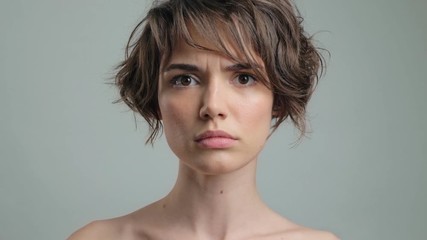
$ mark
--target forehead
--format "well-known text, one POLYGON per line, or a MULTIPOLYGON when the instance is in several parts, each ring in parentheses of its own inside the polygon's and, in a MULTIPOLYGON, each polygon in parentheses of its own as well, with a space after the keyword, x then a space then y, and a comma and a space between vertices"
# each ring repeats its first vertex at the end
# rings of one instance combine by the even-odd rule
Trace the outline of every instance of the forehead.
POLYGON ((210 38, 209 35, 211 34, 206 34, 205 30, 201 27, 197 28, 191 24, 187 24, 188 34, 187 36, 180 37, 176 43, 174 49, 183 47, 185 44, 199 49, 211 51, 216 53, 220 55, 224 55, 230 58, 239 59, 244 59, 244 53, 238 48, 238 44, 232 40, 231 34, 226 30, 224 25, 218 25, 214 34, 219 38, 210 38))
POLYGON ((168 64, 171 60, 177 56, 183 56, 188 55, 189 49, 191 52, 198 51, 207 51, 225 58, 232 62, 241 63, 247 65, 255 65, 264 67, 264 63, 258 53, 253 50, 250 43, 239 43, 233 39, 230 33, 222 27, 215 28, 216 32, 217 38, 212 38, 206 37, 202 28, 197 28, 190 24, 187 24, 186 29, 188 30, 188 34, 183 34, 172 44, 170 52, 165 56, 163 58, 161 66, 168 64), (241 49, 244 44, 246 49, 241 49))
POLYGON ((200 49, 194 47, 189 45, 185 41, 181 40, 175 46, 168 61, 165 61, 164 65, 161 70, 163 72, 169 71, 168 70, 171 65, 180 64, 195 66, 197 66, 197 69, 210 69, 210 67, 219 66, 224 67, 240 63, 226 56, 215 51, 200 49))

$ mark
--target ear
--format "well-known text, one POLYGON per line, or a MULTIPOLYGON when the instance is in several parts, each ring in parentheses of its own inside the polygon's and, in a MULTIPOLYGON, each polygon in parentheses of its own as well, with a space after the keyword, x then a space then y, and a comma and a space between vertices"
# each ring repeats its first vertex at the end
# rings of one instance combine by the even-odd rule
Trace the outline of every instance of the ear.
POLYGON ((280 97, 279 99, 275 94, 274 97, 272 109, 272 118, 276 118, 279 117, 281 110, 280 112, 281 108, 281 103, 279 101, 280 97))
POLYGON ((158 107, 157 114, 157 118, 160 122, 162 119, 162 115, 160 110, 158 107))
POLYGON ((280 109, 276 104, 274 107, 273 105, 272 114, 272 118, 277 118, 279 115, 280 109))

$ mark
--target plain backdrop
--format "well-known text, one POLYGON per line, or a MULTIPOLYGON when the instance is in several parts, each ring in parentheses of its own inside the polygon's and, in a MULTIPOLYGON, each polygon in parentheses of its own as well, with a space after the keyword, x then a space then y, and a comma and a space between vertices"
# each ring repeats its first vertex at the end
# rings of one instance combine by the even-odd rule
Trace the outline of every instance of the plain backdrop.
MULTIPOLYGON (((174 184, 177 170, 177 160, 169 150, 163 137, 153 147, 143 145, 147 134, 144 122, 138 116, 136 126, 133 114, 122 104, 111 104, 118 96, 116 89, 108 84, 116 64, 123 59, 126 41, 131 31, 151 5, 150 1, 124 0, 120 1, 0 0, 0 240, 44 239, 64 239, 77 229, 93 220, 119 216, 135 210, 164 196, 174 184)), ((259 159, 258 184, 260 193, 270 206, 283 215, 301 224, 334 232, 343 239, 362 240, 426 239, 427 217, 427 83, 426 79, 427 61, 427 0, 363 0, 353 1, 331 0, 297 0, 307 31, 315 33, 316 45, 330 50, 331 58, 326 55, 328 68, 308 108, 312 133, 295 147, 296 132, 288 123, 273 135, 259 159)))

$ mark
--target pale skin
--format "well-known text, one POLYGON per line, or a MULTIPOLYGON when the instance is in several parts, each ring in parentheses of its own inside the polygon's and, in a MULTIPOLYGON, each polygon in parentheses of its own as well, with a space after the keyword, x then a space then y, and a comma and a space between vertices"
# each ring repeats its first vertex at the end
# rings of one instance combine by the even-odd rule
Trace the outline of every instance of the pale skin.
MULTIPOLYGON (((195 240, 309 240, 333 240, 337 239, 333 234, 304 227, 291 222, 273 211, 261 200, 256 188, 256 168, 258 156, 268 138, 273 114, 273 94, 267 87, 256 79, 252 70, 221 55, 211 52, 196 49, 180 41, 174 50, 171 59, 160 66, 160 73, 158 99, 166 138, 170 147, 179 160, 179 171, 176 183, 170 193, 164 198, 130 214, 112 219, 93 222, 74 233, 68 240, 115 240, 119 239, 128 240, 172 240, 176 239, 195 240), (201 140, 197 137, 208 131, 217 130, 228 133, 230 139, 215 138, 208 140, 201 140)), ((195 39, 205 46, 212 47, 195 34, 195 39)))

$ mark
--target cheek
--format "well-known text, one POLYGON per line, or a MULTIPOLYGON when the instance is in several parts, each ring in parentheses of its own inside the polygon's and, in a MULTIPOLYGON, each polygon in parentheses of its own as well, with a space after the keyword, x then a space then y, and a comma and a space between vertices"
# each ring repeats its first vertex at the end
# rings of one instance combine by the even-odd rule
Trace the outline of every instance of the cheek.
POLYGON ((185 100, 178 98, 164 98, 159 100, 159 106, 162 117, 163 124, 165 133, 168 135, 173 134, 181 134, 180 131, 186 129, 186 126, 192 123, 192 116, 194 115, 193 110, 189 103, 185 100))
POLYGON ((253 128, 254 126, 258 126, 261 128, 265 127, 265 129, 269 130, 271 122, 272 114, 272 98, 265 96, 263 97, 253 98, 249 101, 243 102, 239 104, 238 109, 240 109, 241 114, 241 118, 240 120, 243 124, 249 128, 253 128))
POLYGON ((188 149, 188 139, 192 139, 191 133, 194 126, 194 110, 187 101, 179 98, 171 98, 167 98, 159 99, 159 105, 162 116, 163 129, 166 140, 170 148, 175 155, 180 157, 185 156, 185 150, 188 149))

